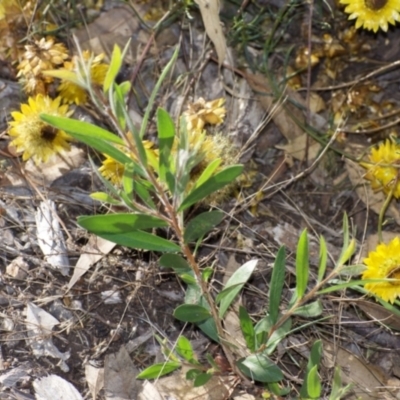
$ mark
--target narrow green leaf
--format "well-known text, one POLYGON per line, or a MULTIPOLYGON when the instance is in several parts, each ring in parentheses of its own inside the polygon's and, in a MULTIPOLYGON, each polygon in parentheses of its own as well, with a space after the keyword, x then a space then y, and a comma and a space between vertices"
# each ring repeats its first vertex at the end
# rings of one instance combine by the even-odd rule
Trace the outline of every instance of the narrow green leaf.
POLYGON ((184 236, 184 242, 187 243, 194 241, 202 237, 221 222, 224 217, 224 213, 217 211, 211 211, 209 212, 205 212, 198 215, 194 218, 190 220, 185 229, 184 236))
POLYGON ((197 283, 197 281, 192 272, 188 273, 180 274, 179 276, 186 284, 191 285, 196 285, 197 283))
MULTIPOLYGON (((318 384, 315 380, 319 380, 318 373, 317 369, 321 361, 322 353, 322 340, 317 340, 313 345, 311 350, 310 355, 307 366, 306 372, 306 376, 304 380, 303 385, 300 390, 301 397, 308 398, 306 397, 316 398, 319 397, 319 394, 315 397, 311 394, 318 390, 318 384), (309 385, 310 381, 313 386, 311 388, 309 385), (311 378, 310 379, 310 374, 313 374, 311 378), (311 371, 316 370, 313 372, 311 371)), ((321 386, 320 383, 319 381, 319 386, 321 386)))
POLYGON ((143 201, 145 205, 151 209, 155 210, 158 208, 157 207, 152 198, 149 189, 153 191, 153 186, 147 181, 136 176, 133 182, 132 194, 134 195, 135 194, 143 201))
POLYGON ((208 373, 199 373, 195 378, 194 383, 194 387, 199 387, 203 386, 211 379, 213 375, 208 373))
POLYGON ((202 373, 202 371, 198 369, 193 368, 193 369, 188 370, 186 373, 186 379, 189 380, 194 380, 196 377, 197 376, 202 373))
POLYGON ((210 312, 205 308, 199 305, 193 305, 186 304, 178 306, 175 310, 173 314, 175 318, 181 321, 186 322, 195 323, 203 321, 207 319, 211 316, 210 312))
POLYGON ((121 233, 93 232, 98 236, 120 245, 136 249, 149 250, 163 252, 180 252, 180 247, 172 242, 152 234, 139 230, 136 231, 121 233))
POLYGON ((200 186, 208 180, 214 173, 217 169, 221 163, 222 160, 220 158, 214 160, 207 166, 198 179, 194 187, 196 188, 200 186))
POLYGON ((189 362, 191 362, 195 361, 195 357, 192 346, 189 340, 185 337, 181 335, 178 339, 177 344, 175 348, 176 352, 183 358, 189 362))
POLYGON ((285 249, 282 245, 279 250, 276 257, 274 264, 270 285, 269 308, 269 314, 274 325, 277 322, 279 313, 279 308, 281 301, 282 292, 285 279, 285 259, 286 255, 285 253, 285 249))
POLYGON ((323 311, 323 308, 322 303, 320 299, 318 299, 313 302, 299 307, 294 311, 294 314, 300 316, 307 318, 313 318, 321 315, 323 311))
POLYGON ((174 269, 173 270, 178 274, 185 274, 183 273, 189 274, 192 270, 187 262, 182 256, 175 254, 165 254, 159 259, 159 263, 161 267, 174 269))
POLYGON ((243 165, 234 165, 225 168, 211 177, 205 182, 201 185, 192 190, 188 195, 183 201, 178 210, 179 211, 183 211, 189 207, 194 204, 227 185, 234 181, 241 173, 243 169, 243 165))
POLYGON ((181 363, 180 362, 172 361, 167 361, 169 362, 155 364, 149 367, 144 370, 138 375, 137 374, 136 379, 156 379, 160 377, 168 374, 176 370, 181 367, 181 363))
POLYGON ((278 329, 273 331, 272 335, 268 338, 266 345, 265 353, 269 355, 273 353, 280 342, 290 333, 292 325, 292 321, 290 317, 289 319, 285 321, 283 325, 281 325, 278 329))
POLYGON ((269 315, 268 315, 258 321, 254 327, 256 336, 256 349, 258 349, 262 346, 266 344, 266 340, 273 325, 271 319, 269 315))
POLYGON ((351 258, 355 251, 356 247, 356 240, 353 238, 350 242, 347 248, 344 248, 343 246, 343 250, 338 260, 337 265, 339 267, 343 265, 351 258))
POLYGON ((126 129, 126 113, 123 111, 126 107, 124 95, 120 85, 116 84, 115 83, 114 88, 114 90, 109 91, 110 97, 109 103, 111 106, 112 110, 114 114, 117 118, 119 123, 119 125, 124 132, 126 129), (113 95, 115 99, 112 99, 113 95))
POLYGON ((112 214, 91 216, 82 216, 78 217, 78 224, 82 227, 96 234, 101 232, 112 233, 122 233, 134 231, 141 229, 150 229, 160 227, 165 227, 168 225, 165 221, 155 217, 143 214, 123 213, 112 214))
POLYGON ((159 177, 161 181, 167 183, 169 190, 174 194, 174 179, 171 180, 172 159, 170 156, 172 147, 174 142, 175 134, 175 126, 173 121, 168 113, 163 108, 158 108, 157 113, 157 125, 159 145, 159 177))
POLYGON ((64 117, 60 117, 47 114, 40 114, 40 118, 45 122, 59 129, 64 131, 74 137, 77 135, 86 137, 90 137, 107 141, 122 145, 124 144, 123 140, 116 135, 108 131, 93 124, 86 122, 70 118, 64 117))
POLYGON ((325 275, 327 264, 327 257, 328 255, 326 242, 323 236, 321 234, 319 244, 320 244, 319 259, 318 278, 318 282, 322 281, 325 275))
POLYGON ((175 136, 175 125, 173 121, 168 112, 161 108, 157 108, 157 127, 158 133, 159 149, 160 153, 163 152, 169 153, 173 145, 175 136))
POLYGON ((248 348, 251 352, 255 352, 255 332, 253 324, 251 319, 249 315, 244 307, 240 306, 239 311, 239 316, 240 326, 245 340, 248 348))
POLYGON ((291 391, 291 389, 292 388, 283 386, 279 383, 275 382, 271 383, 268 383, 267 386, 268 390, 270 391, 277 396, 281 396, 279 398, 287 396, 291 391))
POLYGON ((253 354, 244 359, 238 361, 237 365, 242 372, 250 378, 256 381, 265 383, 276 382, 280 381, 284 378, 282 372, 277 365, 272 362, 269 358, 264 355, 260 354, 253 354))
POLYGON ((197 283, 195 284, 188 284, 187 288, 186 289, 184 303, 187 304, 199 304, 200 299, 202 294, 201 289, 197 283))
MULTIPOLYGON (((197 326, 211 339, 218 343, 220 342, 220 341, 215 321, 212 317, 210 317, 204 321, 197 323, 197 326)), ((209 306, 207 302, 201 294, 200 289, 197 285, 197 289, 199 292, 199 297, 198 304, 203 307, 209 310, 209 306)))
POLYGON ((178 57, 179 51, 179 46, 177 46, 170 60, 164 68, 160 75, 160 76, 149 98, 145 113, 143 117, 139 134, 139 137, 142 139, 147 129, 147 126, 151 111, 152 111, 153 107, 156 97, 159 92, 162 83, 178 57))
POLYGON ((310 362, 310 366, 314 366, 316 365, 318 366, 321 360, 322 354, 322 342, 320 339, 315 341, 312 347, 310 357, 311 355, 309 362, 310 362))
POLYGON ((110 62, 109 67, 106 74, 103 85, 103 91, 106 93, 114 82, 117 75, 118 74, 122 64, 122 59, 121 50, 118 45, 114 44, 114 46, 110 62))
POLYGON ((229 292, 225 292, 225 295, 221 297, 221 293, 216 297, 221 299, 220 302, 219 315, 222 319, 227 310, 237 295, 241 290, 252 274, 259 260, 250 260, 244 264, 236 271, 233 274, 229 279, 226 284, 224 290, 229 290, 229 292))
POLYGON ((114 205, 121 205, 121 201, 116 199, 112 197, 108 194, 104 192, 94 192, 90 194, 90 197, 95 200, 106 203, 114 205))
POLYGON ((301 235, 298 243, 296 255, 296 294, 297 300, 300 300, 303 296, 307 288, 308 281, 309 277, 309 254, 308 239, 307 230, 304 230, 301 235))
POLYGON ((320 378, 318 374, 318 365, 314 365, 316 366, 312 367, 307 376, 307 387, 308 397, 312 398, 313 399, 320 399, 322 386, 320 378))
POLYGON ((211 267, 206 267, 202 272, 202 279, 206 282, 208 282, 214 271, 215 270, 211 267))

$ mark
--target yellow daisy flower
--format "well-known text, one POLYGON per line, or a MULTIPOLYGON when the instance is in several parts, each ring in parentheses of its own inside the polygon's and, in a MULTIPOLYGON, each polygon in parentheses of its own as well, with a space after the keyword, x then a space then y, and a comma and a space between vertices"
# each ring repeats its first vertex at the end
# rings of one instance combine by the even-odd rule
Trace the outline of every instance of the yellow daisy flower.
POLYGON ((39 94, 35 97, 30 97, 27 104, 21 104, 21 112, 16 111, 11 113, 14 120, 10 122, 9 135, 14 138, 11 143, 18 151, 22 151, 24 161, 32 157, 35 163, 46 162, 54 154, 70 148, 68 141, 72 140, 64 131, 58 130, 47 124, 40 119, 40 114, 44 113, 56 116, 68 116, 72 113, 68 111, 68 105, 60 105, 61 98, 51 99, 50 97, 39 94))
POLYGON ((226 114, 226 110, 223 106, 225 102, 225 98, 220 98, 215 100, 206 102, 203 98, 199 98, 196 102, 188 105, 188 110, 183 113, 183 115, 186 119, 187 123, 187 128, 188 132, 193 131, 201 132, 206 124, 214 125, 218 125, 223 123, 226 114))
MULTIPOLYGON (((124 171, 124 165, 120 163, 111 157, 106 155, 99 170, 100 174, 105 178, 110 181, 115 185, 120 185, 123 177, 124 171)), ((157 149, 154 149, 154 143, 147 140, 143 140, 143 146, 144 146, 149 164, 155 171, 158 167, 158 158, 159 154, 157 149)), ((132 158, 132 160, 136 160, 136 158, 131 152, 127 151, 126 154, 132 158)), ((128 139, 130 136, 128 133, 128 139)))
POLYGON ((379 244, 376 249, 368 254, 368 258, 364 259, 364 263, 367 268, 361 277, 364 279, 392 279, 392 281, 385 282, 369 283, 365 284, 365 289, 387 301, 393 303, 398 296, 400 296, 400 240, 398 236, 387 245, 385 244, 379 244))
POLYGON ((356 28, 362 27, 365 29, 377 32, 379 28, 386 32, 388 29, 389 23, 394 25, 396 21, 400 21, 400 4, 399 0, 340 0, 340 3, 347 5, 344 12, 350 14, 349 19, 356 19, 356 28))
POLYGON ((372 148, 369 157, 369 162, 362 162, 361 165, 368 170, 364 178, 371 182, 371 186, 373 190, 378 191, 382 190, 387 196, 393 189, 393 196, 400 199, 400 145, 388 140, 384 142, 380 143, 378 147, 372 148))
MULTIPOLYGON (((85 89, 73 82, 66 80, 62 81, 57 90, 65 103, 74 103, 78 105, 87 103, 88 99, 88 95, 85 89)), ((103 62, 105 55, 102 53, 95 57, 93 57, 92 53, 87 50, 82 53, 84 61, 88 62, 92 57, 90 69, 90 79, 91 83, 98 86, 102 86, 108 69, 109 65, 103 62)), ((69 71, 77 71, 79 68, 79 60, 77 56, 74 56, 72 62, 64 62, 64 68, 69 71)))

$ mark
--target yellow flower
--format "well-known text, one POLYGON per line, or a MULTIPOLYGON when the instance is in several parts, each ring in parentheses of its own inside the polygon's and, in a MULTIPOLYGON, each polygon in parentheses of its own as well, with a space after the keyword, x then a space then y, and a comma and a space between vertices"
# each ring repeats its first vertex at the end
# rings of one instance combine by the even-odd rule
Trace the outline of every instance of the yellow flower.
POLYGON ((365 176, 367 180, 371 181, 371 187, 376 191, 382 190, 387 196, 393 189, 393 196, 400 199, 400 146, 392 141, 388 140, 384 142, 380 143, 378 147, 372 148, 369 158, 370 162, 362 162, 361 165, 368 170, 365 176))
POLYGON ((98 170, 102 176, 111 182, 115 185, 119 185, 121 183, 124 171, 124 165, 120 163, 111 157, 107 155, 106 154, 106 158, 103 160, 102 165, 98 170))
POLYGON ((217 125, 223 123, 226 114, 226 110, 223 106, 225 102, 225 98, 220 98, 215 100, 206 102, 203 98, 199 98, 196 102, 188 105, 188 110, 182 114, 186 118, 187 124, 187 128, 188 132, 193 131, 201 132, 206 124, 217 125))
MULTIPOLYGON (((102 165, 99 169, 100 174, 105 178, 110 181, 115 185, 120 185, 123 177, 124 171, 124 165, 120 163, 111 157, 107 155, 102 164, 102 165)), ((143 145, 145 149, 148 161, 150 166, 155 170, 158 168, 158 158, 159 154, 157 149, 154 149, 154 143, 147 140, 143 140, 143 145)), ((125 152, 132 160, 136 160, 136 157, 129 150, 125 152)), ((130 133, 127 138, 132 139, 130 133)), ((121 151, 125 151, 124 150, 120 148, 121 151)))
POLYGON ((387 32, 389 23, 394 25, 396 21, 400 21, 400 4, 399 0, 340 0, 340 3, 347 5, 345 9, 346 13, 350 14, 349 19, 356 19, 356 28, 362 27, 365 29, 377 32, 379 28, 387 32))
POLYGON ((17 151, 23 151, 23 159, 24 161, 32 157, 35 163, 45 162, 55 153, 70 149, 69 142, 71 139, 64 131, 58 130, 40 120, 40 114, 44 113, 56 116, 68 116, 72 113, 68 111, 68 105, 60 105, 61 98, 59 97, 53 100, 50 97, 39 94, 35 98, 31 97, 28 100, 28 104, 21 104, 21 112, 16 111, 11 113, 14 120, 10 122, 9 135, 14 138, 11 144, 16 147, 17 151))
POLYGON ((365 284, 365 289, 375 294, 384 300, 393 303, 398 296, 400 296, 400 241, 399 237, 395 237, 388 245, 384 244, 379 244, 375 251, 370 252, 364 262, 367 268, 363 274, 362 279, 392 279, 392 281, 385 282, 369 283, 365 284))
POLYGON ((49 37, 34 42, 34 44, 25 46, 25 51, 23 55, 23 59, 18 66, 19 71, 17 75, 23 81, 25 91, 29 94, 35 94, 40 93, 45 94, 42 90, 42 86, 53 81, 52 76, 42 76, 43 71, 52 69, 59 65, 63 64, 64 60, 68 58, 68 52, 65 46, 61 43, 55 43, 55 38, 49 37), (35 81, 42 81, 42 85, 38 89, 35 84, 35 81))
MULTIPOLYGON (((66 80, 62 81, 57 90, 65 103, 74 103, 78 105, 87 103, 88 97, 86 90, 82 87, 73 82, 66 80)), ((102 86, 109 66, 108 64, 102 62, 105 55, 102 53, 95 57, 89 51, 85 51, 82 53, 84 61, 88 61, 91 60, 90 71, 90 80, 92 84, 102 86)), ((68 62, 64 63, 64 69, 78 72, 79 69, 79 60, 77 56, 74 56, 72 62, 68 62)), ((84 74, 83 70, 79 73, 84 74)))

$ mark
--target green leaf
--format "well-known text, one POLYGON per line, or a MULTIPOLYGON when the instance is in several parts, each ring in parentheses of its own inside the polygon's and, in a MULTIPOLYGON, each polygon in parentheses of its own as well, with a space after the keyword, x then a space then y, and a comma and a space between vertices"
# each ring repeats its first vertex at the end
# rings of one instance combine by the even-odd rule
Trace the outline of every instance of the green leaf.
POLYGON ((174 181, 171 177, 172 160, 170 156, 172 146, 173 146, 175 135, 175 125, 167 111, 161 108, 158 108, 157 113, 157 125, 159 145, 159 177, 161 181, 167 183, 169 189, 173 194, 175 185, 174 181))
POLYGON ((153 190, 153 187, 150 182, 147 181, 136 176, 133 180, 133 185, 132 189, 133 191, 132 193, 137 195, 144 203, 145 205, 151 209, 155 210, 158 208, 157 207, 152 198, 148 189, 153 190))
POLYGON ((354 251, 355 247, 355 243, 354 238, 350 243, 350 237, 347 213, 344 213, 343 218, 343 245, 342 249, 341 254, 335 267, 339 267, 343 265, 350 258, 354 251))
POLYGON ((192 270, 187 262, 182 256, 175 254, 165 254, 159 259, 159 263, 161 267, 173 269, 178 275, 183 274, 189 274, 193 271, 192 270))
POLYGON ((256 336, 256 349, 260 348, 262 346, 267 343, 266 342, 267 338, 273 324, 272 324, 270 316, 269 315, 259 320, 254 327, 256 336))
POLYGON ((272 362, 269 358, 264 355, 260 354, 253 354, 244 359, 239 360, 237 364, 238 368, 246 375, 250 378, 263 383, 277 382, 282 380, 283 376, 282 372, 277 365, 272 362))
POLYGON ((114 44, 114 46, 110 62, 109 67, 106 74, 103 85, 103 89, 104 93, 106 93, 114 82, 117 75, 118 74, 122 64, 122 59, 121 50, 118 45, 114 44))
POLYGON ((355 251, 356 247, 356 240, 353 238, 350 242, 347 248, 343 248, 343 250, 341 254, 337 263, 337 267, 338 265, 339 267, 343 265, 351 258, 355 251))
POLYGON ((199 373, 195 378, 194 383, 194 387, 199 387, 203 386, 211 379, 213 375, 208 373, 199 373))
POLYGON ((189 221, 185 229, 184 236, 184 241, 186 244, 190 242, 194 241, 202 237, 221 222, 224 217, 224 213, 217 211, 212 211, 208 212, 205 212, 196 216, 196 217, 189 221))
POLYGON ((304 230, 301 235, 298 243, 296 257, 296 297, 299 301, 303 296, 307 288, 308 281, 309 277, 309 266, 308 239, 307 230, 304 230))
POLYGON ((226 284, 224 290, 219 293, 216 299, 216 303, 220 303, 219 314, 220 318, 223 318, 227 310, 237 295, 241 290, 252 274, 257 264, 258 260, 250 260, 244 264, 236 271, 233 274, 229 279, 226 284))
POLYGON ((90 197, 95 200, 106 203, 114 205, 121 205, 121 201, 116 199, 112 197, 108 194, 104 192, 94 192, 90 194, 90 197))
POLYGON ((78 224, 82 227, 96 234, 102 232, 111 234, 131 232, 140 229, 150 229, 160 227, 165 227, 168 225, 165 221, 155 217, 143 214, 123 213, 116 213, 118 214, 113 214, 90 216, 82 216, 78 217, 78 224))
POLYGON ((303 385, 300 390, 301 397, 319 398, 320 392, 316 397, 311 393, 316 393, 318 390, 318 383, 319 385, 319 390, 321 390, 321 384, 319 380, 317 369, 320 363, 322 355, 322 344, 321 340, 317 340, 313 345, 310 353, 310 357, 308 361, 306 372, 306 376, 304 380, 303 385), (309 385, 310 381, 312 385, 311 389, 309 385), (312 375, 310 379, 310 374, 312 375), (318 382, 315 381, 318 380, 318 382))
POLYGON ((201 297, 201 289, 197 283, 195 284, 188 284, 187 288, 186 289, 184 303, 187 304, 198 304, 201 297))
POLYGON ((192 272, 188 273, 180 274, 179 276, 186 284, 191 285, 197 285, 197 281, 192 272))
POLYGON ((248 348, 251 352, 255 352, 255 332, 253 324, 251 319, 249 315, 244 307, 240 306, 239 311, 239 316, 240 326, 245 340, 248 348))
POLYGON ((268 390, 270 391, 277 396, 281 396, 279 398, 286 396, 291 392, 291 388, 289 387, 285 387, 280 384, 276 382, 272 382, 274 383, 268 383, 267 386, 268 390))
POLYGON ((273 353, 280 342, 290 333, 292 325, 292 320, 289 318, 278 329, 273 331, 272 335, 268 338, 266 345, 265 353, 269 355, 273 353))
POLYGON ((313 399, 320 399, 321 391, 321 382, 320 378, 318 374, 318 365, 315 365, 315 366, 311 368, 307 377, 307 387, 308 397, 312 398, 313 399))
POLYGON ((147 129, 148 122, 156 97, 159 92, 162 83, 178 57, 179 51, 179 46, 177 46, 170 60, 164 68, 160 75, 160 76, 149 98, 148 103, 141 125, 139 136, 142 139, 147 129))
POLYGON ((206 267, 202 272, 202 279, 206 282, 208 282, 214 271, 215 270, 211 267, 206 267))
POLYGON ((303 316, 301 317, 310 318, 316 317, 321 315, 323 311, 323 308, 322 303, 320 299, 318 299, 313 302, 299 307, 294 311, 294 315, 303 316))
POLYGON ((181 250, 179 246, 174 243, 170 241, 149 233, 139 230, 136 231, 121 233, 93 232, 98 236, 117 244, 120 245, 136 249, 149 250, 153 251, 166 252, 178 252, 181 250))
POLYGON ((169 362, 155 364, 149 367, 144 370, 138 375, 137 374, 136 379, 156 379, 160 377, 168 374, 176 370, 181 367, 181 363, 180 362, 172 361, 167 361, 169 362))
POLYGON ((205 182, 201 185, 193 189, 183 201, 178 210, 179 211, 183 211, 192 205, 198 202, 213 193, 234 181, 241 173, 243 169, 243 165, 234 165, 225 168, 211 177, 205 182))
POLYGON ((346 397, 346 396, 353 386, 352 384, 347 385, 344 387, 342 386, 341 371, 339 367, 336 367, 335 370, 329 400, 340 400, 346 397))
POLYGON ((204 170, 196 182, 194 187, 196 188, 198 187, 207 181, 214 173, 217 169, 221 163, 222 160, 220 158, 212 161, 204 170))
POLYGON ((197 376, 202 373, 202 371, 198 369, 193 368, 193 369, 188 370, 186 373, 186 379, 189 380, 194 380, 196 377, 197 376))
POLYGON ((157 108, 157 125, 158 135, 159 149, 160 153, 163 152, 169 153, 173 145, 175 136, 175 125, 173 121, 168 112, 161 108, 157 108))
MULTIPOLYGON (((210 318, 209 318, 202 322, 197 323, 197 326, 210 338, 216 342, 219 343, 220 341, 215 321, 211 316, 210 318)), ((199 291, 199 297, 198 304, 203 307, 209 310, 209 306, 207 302, 201 294, 199 286, 197 286, 197 290, 199 291)))
POLYGON ((179 306, 175 309, 173 314, 175 318, 181 321, 186 322, 195 323, 203 321, 207 319, 211 316, 210 311, 205 308, 199 305, 189 304, 185 304, 179 306))
POLYGON ((269 308, 269 314, 271 318, 272 323, 274 324, 277 322, 279 313, 279 308, 281 301, 282 292, 285 279, 285 249, 282 245, 279 250, 276 257, 273 269, 272 274, 270 285, 269 308))
POLYGON ((178 339, 175 349, 178 354, 183 358, 189 362, 191 363, 195 362, 196 363, 195 357, 192 346, 190 342, 186 337, 182 336, 181 335, 178 339))
POLYGON ((327 263, 327 255, 328 255, 326 242, 323 236, 321 234, 320 239, 320 243, 319 261, 318 276, 318 280, 316 281, 321 282, 323 279, 326 271, 327 263))
POLYGON ((70 118, 65 117, 61 117, 45 114, 40 114, 41 120, 57 128, 66 132, 72 136, 79 135, 79 136, 95 138, 122 145, 124 144, 123 140, 116 135, 93 124, 86 122, 70 118))

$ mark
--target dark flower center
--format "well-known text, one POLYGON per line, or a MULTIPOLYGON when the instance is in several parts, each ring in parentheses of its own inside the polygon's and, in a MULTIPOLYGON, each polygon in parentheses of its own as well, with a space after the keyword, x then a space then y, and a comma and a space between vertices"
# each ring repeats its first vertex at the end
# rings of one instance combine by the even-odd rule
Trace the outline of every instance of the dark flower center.
POLYGON ((44 140, 52 143, 57 135, 57 129, 48 125, 44 125, 41 129, 41 136, 44 140))
POLYGON ((377 11, 383 8, 387 4, 388 0, 364 0, 365 2, 366 7, 374 11, 377 11))
MULTIPOLYGON (((396 266, 392 271, 391 270, 387 277, 389 279, 393 279, 400 280, 400 266, 396 266)), ((397 282, 389 282, 392 284, 397 284, 397 282)))

